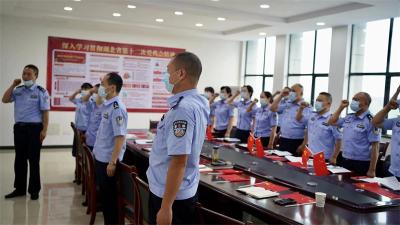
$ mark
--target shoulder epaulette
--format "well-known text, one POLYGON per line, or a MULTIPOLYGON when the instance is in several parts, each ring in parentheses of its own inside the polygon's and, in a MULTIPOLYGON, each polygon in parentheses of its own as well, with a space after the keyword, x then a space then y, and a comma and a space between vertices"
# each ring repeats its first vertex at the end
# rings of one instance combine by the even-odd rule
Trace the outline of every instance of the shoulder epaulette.
POLYGON ((373 116, 369 113, 368 115, 367 113, 367 118, 371 121, 373 118, 373 116))
POLYGON ((18 89, 24 87, 24 85, 21 85, 17 87, 15 88, 18 89))
POLYGON ((42 87, 38 85, 37 84, 37 88, 42 92, 47 92, 45 91, 47 90, 42 87))
POLYGON ((177 102, 174 106, 171 107, 171 109, 174 109, 179 106, 179 104, 184 97, 185 96, 181 96, 181 98, 180 96, 177 102))
POLYGON ((114 101, 113 103, 113 107, 114 109, 118 109, 119 107, 119 105, 117 101, 114 101))

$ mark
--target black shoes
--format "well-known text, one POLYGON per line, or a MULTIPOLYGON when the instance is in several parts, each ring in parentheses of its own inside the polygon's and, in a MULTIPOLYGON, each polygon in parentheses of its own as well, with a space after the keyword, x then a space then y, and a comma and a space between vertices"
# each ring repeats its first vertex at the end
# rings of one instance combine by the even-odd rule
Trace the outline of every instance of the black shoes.
POLYGON ((13 198, 23 196, 27 195, 26 194, 25 192, 20 192, 16 190, 15 190, 9 194, 5 195, 5 199, 13 198))
POLYGON ((39 194, 31 194, 31 200, 37 200, 39 198, 39 194))

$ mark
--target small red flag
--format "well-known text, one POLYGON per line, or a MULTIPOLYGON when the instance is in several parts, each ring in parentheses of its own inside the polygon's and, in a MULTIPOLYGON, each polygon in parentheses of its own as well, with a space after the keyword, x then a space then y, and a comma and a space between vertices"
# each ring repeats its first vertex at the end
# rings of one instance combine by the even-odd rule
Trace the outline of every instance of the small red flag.
POLYGON ((312 154, 312 153, 308 147, 306 146, 305 145, 302 155, 302 162, 305 167, 307 167, 307 163, 312 154))
POLYGON ((256 141, 256 151, 257 157, 261 158, 264 157, 265 153, 264 154, 264 149, 260 138, 257 138, 256 141))
POLYGON ((206 134, 207 140, 212 140, 213 139, 212 132, 212 126, 210 125, 208 126, 207 127, 206 134))
POLYGON ((254 142, 254 138, 252 134, 250 133, 249 137, 248 138, 247 144, 247 148, 250 153, 253 153, 254 142))
POLYGON ((325 161, 324 152, 320 152, 320 153, 315 154, 313 159, 313 163, 315 174, 318 176, 323 176, 328 175, 330 174, 327 168, 325 161))

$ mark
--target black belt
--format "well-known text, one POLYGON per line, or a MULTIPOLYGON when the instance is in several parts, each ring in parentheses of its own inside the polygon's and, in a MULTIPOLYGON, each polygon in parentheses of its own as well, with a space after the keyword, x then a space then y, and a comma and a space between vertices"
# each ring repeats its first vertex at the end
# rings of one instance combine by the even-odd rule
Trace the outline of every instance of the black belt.
POLYGON ((22 122, 17 122, 16 125, 19 126, 38 126, 42 125, 41 121, 40 123, 32 123, 34 122, 30 123, 22 122))

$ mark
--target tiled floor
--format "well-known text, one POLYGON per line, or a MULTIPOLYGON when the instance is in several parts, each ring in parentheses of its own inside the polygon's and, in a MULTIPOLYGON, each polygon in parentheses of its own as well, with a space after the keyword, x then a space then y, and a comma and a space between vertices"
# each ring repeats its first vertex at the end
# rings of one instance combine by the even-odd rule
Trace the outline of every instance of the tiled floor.
MULTIPOLYGON (((82 187, 72 183, 75 165, 75 162, 69 149, 43 149, 41 156, 41 168, 42 190, 41 189, 39 200, 35 201, 30 200, 30 195, 9 200, 4 199, 4 195, 13 190, 14 172, 13 173, 14 154, 14 150, 0 150, 0 224, 49 224, 53 225, 64 224, 89 224, 89 216, 85 214, 86 208, 81 205, 83 197, 80 193, 82 187)), ((101 213, 97 213, 95 224, 103 224, 103 217, 101 213)))

